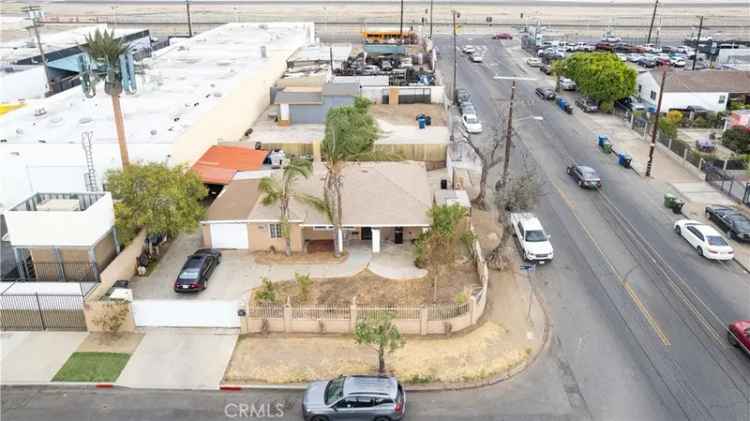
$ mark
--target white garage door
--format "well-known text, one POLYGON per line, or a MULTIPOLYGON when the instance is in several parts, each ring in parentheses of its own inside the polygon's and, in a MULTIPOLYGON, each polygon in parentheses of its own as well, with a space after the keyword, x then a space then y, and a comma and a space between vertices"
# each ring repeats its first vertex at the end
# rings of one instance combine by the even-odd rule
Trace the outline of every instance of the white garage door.
POLYGON ((213 248, 240 249, 249 249, 247 224, 241 223, 220 223, 218 224, 211 224, 211 240, 213 248))

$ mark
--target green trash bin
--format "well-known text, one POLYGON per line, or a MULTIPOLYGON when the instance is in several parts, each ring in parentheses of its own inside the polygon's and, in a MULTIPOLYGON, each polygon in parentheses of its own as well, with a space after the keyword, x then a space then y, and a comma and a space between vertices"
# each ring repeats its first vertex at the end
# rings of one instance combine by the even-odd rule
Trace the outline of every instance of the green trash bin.
POLYGON ((664 206, 669 209, 671 209, 674 207, 676 200, 677 200, 675 196, 667 192, 664 196, 664 206))
POLYGON ((612 144, 607 142, 602 144, 602 149, 605 154, 610 154, 612 151, 612 144))

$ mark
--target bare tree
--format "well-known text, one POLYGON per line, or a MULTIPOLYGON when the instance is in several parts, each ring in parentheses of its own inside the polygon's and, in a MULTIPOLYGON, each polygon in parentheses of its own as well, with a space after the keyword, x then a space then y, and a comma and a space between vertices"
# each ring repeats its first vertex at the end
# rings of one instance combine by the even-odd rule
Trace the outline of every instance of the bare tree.
POLYGON ((508 265, 508 259, 504 252, 512 229, 509 223, 508 213, 531 210, 537 203, 542 191, 543 182, 535 167, 526 154, 522 154, 520 174, 509 179, 505 186, 495 192, 495 205, 498 211, 498 222, 503 228, 497 245, 487 256, 487 263, 495 269, 502 270, 508 265))
POLYGON ((503 155, 499 153, 502 147, 505 142, 500 130, 497 126, 493 126, 493 134, 490 143, 483 144, 473 140, 471 135, 465 135, 466 142, 479 158, 481 165, 481 171, 479 191, 478 195, 472 200, 473 205, 483 210, 487 210, 486 196, 487 182, 491 169, 498 165, 503 159, 503 155))

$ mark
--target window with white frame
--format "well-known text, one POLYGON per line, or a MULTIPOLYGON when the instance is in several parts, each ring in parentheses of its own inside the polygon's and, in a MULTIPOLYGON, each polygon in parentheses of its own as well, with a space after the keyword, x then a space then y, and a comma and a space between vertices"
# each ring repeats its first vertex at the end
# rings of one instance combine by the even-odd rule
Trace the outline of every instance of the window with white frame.
POLYGON ((721 95, 720 94, 718 103, 720 104, 724 104, 726 100, 726 96, 725 95, 721 95))
POLYGON ((269 224, 270 236, 273 239, 282 237, 282 229, 281 224, 269 224))

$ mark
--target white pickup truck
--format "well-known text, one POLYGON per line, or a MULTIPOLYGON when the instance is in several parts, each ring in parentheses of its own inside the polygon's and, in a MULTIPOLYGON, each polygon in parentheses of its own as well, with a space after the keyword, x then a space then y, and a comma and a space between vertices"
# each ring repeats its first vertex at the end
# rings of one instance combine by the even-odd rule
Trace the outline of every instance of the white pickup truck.
POLYGON ((513 228, 513 234, 516 238, 521 249, 524 260, 538 262, 542 264, 553 259, 553 248, 549 240, 550 236, 546 234, 539 220, 532 213, 510 213, 509 220, 513 228))

